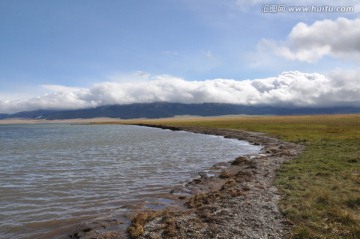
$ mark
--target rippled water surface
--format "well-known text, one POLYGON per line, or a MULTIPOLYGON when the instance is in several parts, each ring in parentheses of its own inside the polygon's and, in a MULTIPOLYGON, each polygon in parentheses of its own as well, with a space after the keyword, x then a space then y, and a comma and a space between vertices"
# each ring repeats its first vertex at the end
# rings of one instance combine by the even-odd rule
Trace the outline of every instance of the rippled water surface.
POLYGON ((245 142, 220 137, 183 132, 176 132, 145 127, 116 125, 81 125, 59 124, 37 124, 35 125, 0 125, 0 238, 37 238, 55 230, 59 231, 58 239, 66 234, 66 228, 82 221, 99 216, 119 206, 151 197, 159 193, 168 191, 170 186, 187 180, 195 176, 197 172, 210 167, 213 163, 231 160, 242 154, 257 153, 260 147, 250 145, 245 142))

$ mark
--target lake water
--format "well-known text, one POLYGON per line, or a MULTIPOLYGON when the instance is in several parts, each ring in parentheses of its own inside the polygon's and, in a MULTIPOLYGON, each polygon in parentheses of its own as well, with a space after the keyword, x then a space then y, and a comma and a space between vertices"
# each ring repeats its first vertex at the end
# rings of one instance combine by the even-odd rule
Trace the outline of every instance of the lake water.
POLYGON ((207 169, 214 163, 232 160, 239 155, 257 153, 260 148, 239 140, 225 139, 221 137, 135 126, 111 125, 31 124, 27 125, 0 125, 0 238, 38 238, 52 231, 58 231, 50 238, 65 238, 69 227, 86 220, 100 216, 122 205, 153 197, 157 194, 169 191, 170 186, 184 182, 196 176, 197 172, 207 169))

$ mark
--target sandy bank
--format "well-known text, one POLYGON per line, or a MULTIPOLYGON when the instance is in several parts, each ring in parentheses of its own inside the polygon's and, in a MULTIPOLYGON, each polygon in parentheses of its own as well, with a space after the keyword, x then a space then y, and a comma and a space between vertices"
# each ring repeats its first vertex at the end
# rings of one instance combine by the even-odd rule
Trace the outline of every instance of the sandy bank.
MULTIPOLYGON (((154 120, 152 119, 141 118, 135 119, 124 119, 114 118, 101 117, 97 118, 84 119, 82 118, 74 119, 61 119, 57 120, 37 119, 25 119, 21 118, 1 119, 0 124, 30 124, 53 123, 77 123, 84 124, 99 123, 104 124, 108 123, 121 124, 133 124, 133 122, 138 122, 139 120, 143 121, 150 120, 154 120)), ((177 116, 168 118, 155 119, 161 121, 171 120, 175 121, 188 120, 193 120, 204 119, 209 120, 229 118, 240 117, 251 117, 247 115, 226 115, 207 117, 196 116, 186 115, 177 116)), ((255 116, 250 116, 253 117, 255 116)))

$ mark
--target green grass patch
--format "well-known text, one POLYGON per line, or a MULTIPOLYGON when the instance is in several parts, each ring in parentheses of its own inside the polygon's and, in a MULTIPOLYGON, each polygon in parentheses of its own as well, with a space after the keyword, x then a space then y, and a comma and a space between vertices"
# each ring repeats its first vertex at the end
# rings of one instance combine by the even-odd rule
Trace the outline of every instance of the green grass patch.
POLYGON ((322 115, 318 116, 265 117, 234 117, 173 119, 141 121, 145 123, 156 123, 174 126, 196 126, 222 128, 239 129, 251 131, 263 132, 287 141, 304 144, 306 146, 304 152, 296 159, 286 162, 277 173, 276 184, 283 196, 280 207, 282 211, 294 224, 292 232, 292 238, 360 238, 360 115, 322 115))

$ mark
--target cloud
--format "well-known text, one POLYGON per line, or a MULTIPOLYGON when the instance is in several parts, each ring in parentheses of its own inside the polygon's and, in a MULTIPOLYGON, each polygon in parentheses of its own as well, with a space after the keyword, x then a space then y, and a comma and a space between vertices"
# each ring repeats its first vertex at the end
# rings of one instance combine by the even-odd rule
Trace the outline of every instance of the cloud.
POLYGON ((214 60, 215 58, 215 57, 211 51, 209 50, 207 50, 205 54, 206 58, 209 60, 214 60))
POLYGON ((358 106, 360 102, 360 86, 359 81, 360 69, 356 71, 335 71, 327 76, 315 73, 304 73, 296 71, 290 72, 283 72, 279 76, 261 79, 249 80, 217 79, 202 81, 187 81, 183 79, 165 75, 157 76, 152 76, 146 81, 124 82, 105 82, 96 84, 89 88, 77 88, 58 86, 46 86, 48 90, 52 89, 56 92, 24 100, 10 100, 0 99, 0 112, 14 112, 22 110, 49 109, 74 109, 94 107, 104 105, 159 102, 200 103, 212 102, 251 105, 265 105, 297 107, 302 106, 323 106, 358 106))
POLYGON ((71 87, 59 85, 41 85, 41 87, 50 91, 57 92, 74 91, 80 91, 84 89, 85 88, 71 87))
POLYGON ((259 44, 270 49, 276 54, 290 60, 295 60, 312 63, 317 61, 327 56, 344 59, 360 59, 360 18, 351 20, 346 18, 339 18, 335 20, 327 20, 317 21, 311 25, 308 25, 302 22, 299 23, 293 28, 285 42, 276 42, 272 40, 262 40, 259 44))

